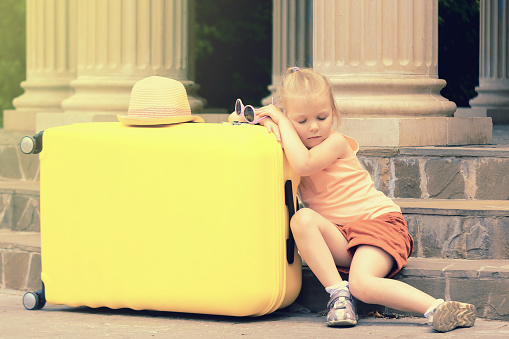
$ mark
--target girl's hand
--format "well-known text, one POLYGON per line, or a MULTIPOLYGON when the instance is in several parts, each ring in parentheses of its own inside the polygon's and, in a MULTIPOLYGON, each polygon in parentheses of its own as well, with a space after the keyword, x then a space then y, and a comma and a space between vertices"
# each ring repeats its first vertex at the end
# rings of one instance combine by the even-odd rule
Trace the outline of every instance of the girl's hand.
POLYGON ((281 110, 271 103, 270 105, 262 107, 256 111, 257 118, 261 118, 264 116, 270 117, 278 126, 280 123, 281 119, 285 119, 286 117, 281 110))
POLYGON ((281 142, 281 137, 279 127, 270 117, 267 117, 267 118, 261 121, 260 124, 261 125, 267 128, 267 129, 269 133, 273 133, 275 135, 276 139, 280 144, 281 142))

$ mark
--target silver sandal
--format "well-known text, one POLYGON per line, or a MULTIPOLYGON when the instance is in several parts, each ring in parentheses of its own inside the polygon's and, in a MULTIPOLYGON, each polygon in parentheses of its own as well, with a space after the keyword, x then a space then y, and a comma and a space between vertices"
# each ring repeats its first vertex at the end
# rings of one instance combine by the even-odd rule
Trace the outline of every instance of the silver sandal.
POLYGON ((333 327, 339 327, 354 326, 357 324, 358 316, 356 310, 356 306, 354 298, 350 294, 349 290, 345 289, 341 289, 333 294, 330 299, 327 306, 330 310, 327 315, 327 325, 333 327))
POLYGON ((447 332, 459 327, 470 327, 474 325, 476 317, 476 310, 474 305, 470 304, 453 301, 448 301, 439 305, 435 311, 432 320, 433 328, 439 332, 447 332))

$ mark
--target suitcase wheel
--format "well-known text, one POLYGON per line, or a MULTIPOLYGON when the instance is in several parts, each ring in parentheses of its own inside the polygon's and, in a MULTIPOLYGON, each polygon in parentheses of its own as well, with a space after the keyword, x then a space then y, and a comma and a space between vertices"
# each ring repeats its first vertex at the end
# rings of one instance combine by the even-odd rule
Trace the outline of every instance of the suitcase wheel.
POLYGON ((24 294, 23 299, 23 303, 24 307, 28 310, 37 310, 41 309, 45 306, 46 302, 43 289, 35 292, 28 292, 24 294))

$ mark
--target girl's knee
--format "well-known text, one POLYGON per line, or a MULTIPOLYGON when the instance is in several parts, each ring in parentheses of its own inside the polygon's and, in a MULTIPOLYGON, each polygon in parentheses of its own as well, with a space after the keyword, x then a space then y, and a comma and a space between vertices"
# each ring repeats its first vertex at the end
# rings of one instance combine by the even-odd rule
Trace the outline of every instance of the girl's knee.
POLYGON ((370 303, 375 284, 371 278, 367 276, 358 276, 350 274, 349 279, 349 288, 352 295, 359 300, 366 303, 370 303))
POLYGON ((316 224, 315 219, 316 221, 316 212, 308 208, 304 208, 297 211, 292 218, 290 224, 293 233, 300 233, 305 232, 311 228, 316 224))

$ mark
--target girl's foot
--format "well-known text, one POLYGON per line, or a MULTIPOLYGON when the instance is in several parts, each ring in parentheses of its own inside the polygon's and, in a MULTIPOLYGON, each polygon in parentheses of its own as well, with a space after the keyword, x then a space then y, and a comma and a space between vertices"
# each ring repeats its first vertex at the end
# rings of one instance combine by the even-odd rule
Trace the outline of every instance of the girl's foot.
POLYGON ((474 325, 476 317, 476 310, 474 305, 470 304, 453 301, 448 301, 439 305, 435 311, 433 317, 433 327, 436 331, 443 332, 447 332, 459 327, 470 327, 474 325))
POLYGON ((358 317, 356 312, 356 308, 355 301, 351 295, 348 289, 340 289, 332 295, 329 301, 327 306, 330 310, 327 316, 327 326, 337 327, 354 326, 357 324, 358 317))

